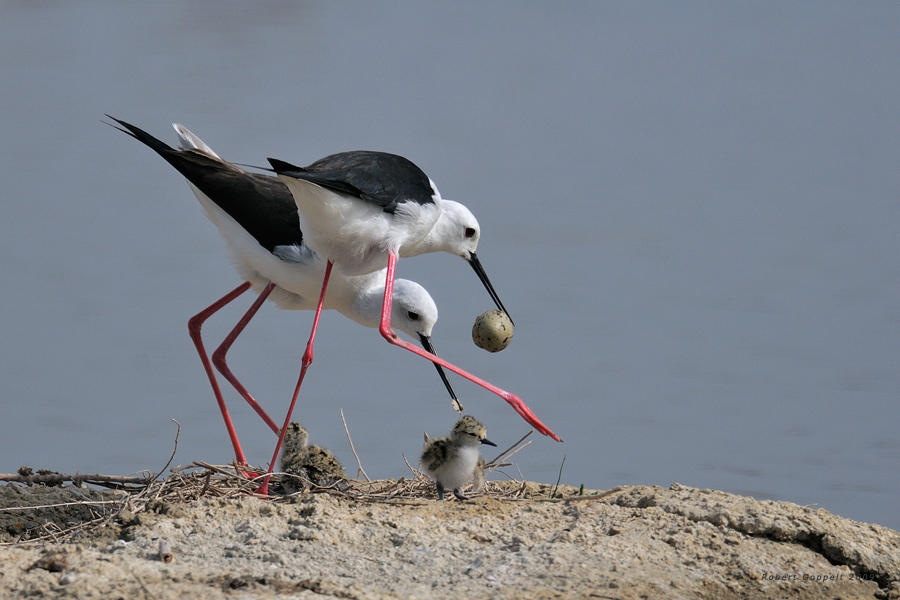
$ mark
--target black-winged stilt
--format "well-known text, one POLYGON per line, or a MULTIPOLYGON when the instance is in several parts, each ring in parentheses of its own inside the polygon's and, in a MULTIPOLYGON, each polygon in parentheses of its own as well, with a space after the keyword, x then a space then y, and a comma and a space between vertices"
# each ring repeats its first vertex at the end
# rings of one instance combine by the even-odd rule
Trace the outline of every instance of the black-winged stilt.
MULTIPOLYGON (((176 124, 175 128, 184 149, 176 150, 140 129, 126 122, 110 117, 125 129, 120 129, 151 148, 185 176, 209 219, 218 227, 231 254, 242 284, 189 320, 189 330, 213 389, 239 462, 247 464, 202 341, 201 325, 214 313, 252 287, 260 294, 257 299, 212 356, 212 362, 277 435, 281 430, 236 378, 227 366, 226 353, 236 338, 268 297, 283 309, 314 310, 329 266, 305 245, 299 223, 296 205, 288 189, 276 177, 250 173, 221 159, 212 149, 187 129, 176 124)), ((336 268, 331 277, 323 308, 335 309, 360 324, 374 328, 380 325, 384 292, 384 272, 350 276, 336 268)), ((414 281, 398 280, 398 291, 392 304, 391 324, 419 341, 432 354, 431 334, 438 317, 437 307, 427 291, 414 281)), ((435 365, 459 412, 461 407, 440 365, 435 365)), ((300 379, 312 360, 311 343, 305 356, 300 379)))
MULTIPOLYGON (((331 155, 302 168, 276 159, 268 159, 274 170, 291 191, 299 211, 308 246, 349 273, 366 273, 387 267, 380 333, 391 343, 405 348, 449 369, 500 396, 541 433, 559 441, 558 437, 536 417, 520 398, 402 340, 390 329, 389 310, 393 291, 395 267, 398 258, 439 251, 456 254, 470 263, 500 310, 506 312, 476 255, 481 230, 473 214, 462 204, 442 198, 435 185, 422 170, 406 158, 388 153, 368 151, 354 151, 331 155)), ((324 295, 328 285, 326 278, 321 289, 324 295)))

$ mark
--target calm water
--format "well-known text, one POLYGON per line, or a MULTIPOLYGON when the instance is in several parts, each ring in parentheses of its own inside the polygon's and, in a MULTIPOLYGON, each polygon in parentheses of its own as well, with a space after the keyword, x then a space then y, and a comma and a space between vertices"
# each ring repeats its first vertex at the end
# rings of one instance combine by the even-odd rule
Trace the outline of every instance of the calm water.
MULTIPOLYGON (((63 471, 122 473, 162 467, 172 449, 176 419, 183 425, 175 462, 230 460, 230 445, 185 326, 189 317, 238 284, 218 237, 180 176, 152 152, 100 122, 104 112, 132 122, 174 144, 173 120, 184 123, 229 160, 259 165, 270 155, 303 164, 342 149, 378 149, 408 155, 427 171, 446 197, 465 202, 484 228, 479 254, 518 326, 510 349, 490 356, 471 343, 471 323, 492 304, 467 264, 446 254, 400 261, 400 275, 423 283, 442 311, 433 341, 444 357, 520 395, 566 442, 537 439, 515 458, 524 477, 554 482, 565 455, 562 482, 604 488, 622 484, 682 484, 817 505, 839 514, 898 528, 900 384, 900 71, 900 10, 894 4, 681 4, 493 4, 486 8, 409 4, 267 3, 248 11, 238 3, 170 3, 164 8, 116 3, 1 2, 0 12, 0 472, 26 465, 63 471)), ((415 462, 423 434, 447 432, 455 417, 431 366, 332 312, 326 313, 297 415, 321 442, 352 465, 338 410, 342 408, 369 476, 408 475, 401 454, 415 462)), ((312 314, 268 308, 253 322, 231 353, 230 365, 274 415, 289 399, 312 314)), ((466 405, 502 447, 529 429, 504 402, 463 380, 453 380, 466 405)), ((272 435, 232 392, 229 397, 248 457, 264 464, 275 443, 272 435)), ((214 347, 249 303, 249 298, 209 322, 204 333, 214 347)))

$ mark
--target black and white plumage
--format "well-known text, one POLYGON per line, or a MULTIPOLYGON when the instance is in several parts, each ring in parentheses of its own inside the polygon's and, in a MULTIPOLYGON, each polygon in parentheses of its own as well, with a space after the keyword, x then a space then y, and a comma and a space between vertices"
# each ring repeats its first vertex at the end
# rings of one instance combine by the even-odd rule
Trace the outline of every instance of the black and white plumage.
MULTIPOLYGON (((196 136, 177 123, 174 127, 186 149, 176 150, 136 127, 116 119, 126 132, 152 149, 179 171, 189 182, 206 215, 220 231, 240 277, 251 284, 258 293, 270 281, 276 284, 270 298, 283 309, 315 310, 326 262, 308 247, 299 225, 297 209, 287 188, 276 177, 248 172, 223 160, 196 136)), ((323 308, 336 310, 366 327, 377 327, 381 312, 372 310, 373 302, 380 302, 384 291, 383 273, 359 277, 347 275, 338 267, 331 280, 323 308)), ((400 301, 392 312, 392 324, 418 341, 422 333, 429 337, 437 318, 437 308, 427 291, 414 281, 397 280, 395 295, 403 288, 400 301), (409 313, 418 316, 411 319, 409 313)))
POLYGON ((269 162, 290 190, 298 207, 301 226, 306 233, 308 245, 350 273, 366 273, 386 268, 390 254, 403 258, 434 252, 444 251, 461 257, 470 263, 499 309, 506 312, 476 254, 481 231, 477 220, 468 208, 455 201, 443 199, 432 180, 418 167, 406 158, 389 153, 369 151, 353 151, 335 154, 319 160, 306 167, 298 167, 270 157, 269 162))
MULTIPOLYGON (((218 228, 224 239, 239 276, 246 282, 191 320, 191 333, 223 414, 239 462, 246 463, 200 338, 200 327, 207 317, 252 286, 261 297, 213 356, 213 362, 277 434, 280 430, 231 373, 225 361, 225 352, 266 297, 282 308, 296 310, 316 310, 327 263, 306 246, 299 222, 296 205, 288 189, 276 177, 251 173, 223 160, 205 143, 181 125, 174 125, 183 149, 176 150, 135 126, 111 117, 120 127, 116 127, 151 148, 174 167, 185 177, 207 216, 218 228)), ((322 308, 336 310, 358 323, 373 328, 378 327, 381 319, 385 273, 350 276, 336 268, 322 308)), ((391 308, 391 325, 420 341, 427 351, 434 353, 430 335, 438 317, 437 307, 428 292, 415 282, 399 279, 391 308)), ((461 407, 440 365, 435 365, 459 412, 461 407)))
POLYGON ((389 262, 389 257, 410 257, 433 252, 444 251, 461 257, 470 264, 500 311, 507 312, 476 254, 481 229, 475 216, 462 204, 442 197, 433 181, 413 162, 395 154, 371 151, 352 151, 330 155, 303 168, 270 157, 270 163, 291 191, 298 207, 301 225, 307 233, 308 245, 349 272, 362 273, 384 268, 389 262))
POLYGON ((355 151, 334 154, 318 160, 303 169, 275 159, 270 160, 291 171, 290 176, 310 182, 339 193, 350 195, 379 206, 384 212, 393 214, 401 203, 413 201, 419 204, 433 204, 439 195, 433 183, 421 169, 404 157, 384 152, 370 151, 355 151), (383 177, 383 173, 391 173, 390 178, 383 177))
MULTIPOLYGON (((500 311, 507 313, 475 253, 481 235, 479 224, 470 210, 458 202, 443 199, 433 181, 418 167, 406 158, 382 152, 352 151, 332 155, 319 160, 306 167, 300 167, 269 157, 270 165, 293 194, 308 247, 348 273, 369 273, 387 267, 382 317, 379 330, 389 343, 401 346, 468 379, 501 397, 538 431, 559 441, 558 437, 538 419, 519 397, 468 373, 446 361, 424 352, 399 339, 391 328, 388 317, 396 263, 399 258, 441 251, 462 257, 472 266, 500 311)), ((329 284, 324 281, 323 292, 329 284)))

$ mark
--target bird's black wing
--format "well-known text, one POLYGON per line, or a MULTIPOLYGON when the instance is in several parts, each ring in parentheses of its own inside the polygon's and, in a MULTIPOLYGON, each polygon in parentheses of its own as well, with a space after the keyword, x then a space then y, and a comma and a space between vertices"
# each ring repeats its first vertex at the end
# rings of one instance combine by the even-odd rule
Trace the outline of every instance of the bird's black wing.
POLYGON ((417 166, 406 158, 388 153, 372 151, 350 151, 327 156, 306 167, 298 167, 276 159, 268 159, 275 172, 314 183, 324 188, 355 197, 381 207, 384 212, 393 213, 398 204, 411 201, 424 205, 434 202, 434 191, 426 174, 417 166))
POLYGON ((135 126, 109 116, 122 127, 123 131, 151 148, 174 167, 186 178, 233 218, 265 248, 271 252, 276 246, 301 244, 302 237, 296 205, 290 192, 284 184, 275 177, 247 172, 227 162, 214 159, 203 153, 192 150, 176 150, 135 126))

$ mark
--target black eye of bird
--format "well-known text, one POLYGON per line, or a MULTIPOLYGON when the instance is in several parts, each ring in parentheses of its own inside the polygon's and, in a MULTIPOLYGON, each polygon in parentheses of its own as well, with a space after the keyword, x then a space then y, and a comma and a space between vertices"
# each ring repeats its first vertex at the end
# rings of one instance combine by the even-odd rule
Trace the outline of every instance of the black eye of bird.
POLYGON ((465 237, 468 238, 472 238, 475 234, 476 232, 474 228, 470 227, 465 229, 465 237))
POLYGON ((408 311, 407 315, 410 320, 415 321, 419 320, 420 316, 420 315, 414 312, 410 311, 408 311))

